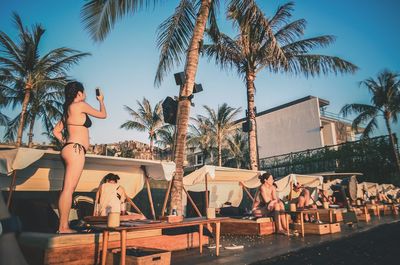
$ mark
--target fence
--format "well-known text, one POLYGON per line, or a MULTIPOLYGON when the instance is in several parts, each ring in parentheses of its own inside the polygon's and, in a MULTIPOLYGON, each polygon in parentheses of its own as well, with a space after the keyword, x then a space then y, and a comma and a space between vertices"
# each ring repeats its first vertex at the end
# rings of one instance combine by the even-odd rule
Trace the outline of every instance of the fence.
MULTIPOLYGON (((367 139, 314 149, 307 150, 260 159, 260 168, 271 172, 274 176, 279 177, 287 175, 291 173, 306 174, 310 174, 320 172, 327 172, 331 171, 338 172, 360 172, 364 174, 366 180, 371 180, 381 182, 387 181, 394 182, 399 182, 400 179, 399 174, 396 170, 395 162, 393 156, 393 149, 390 143, 390 137, 387 135, 367 139)), ((396 149, 398 153, 398 145, 396 149)))

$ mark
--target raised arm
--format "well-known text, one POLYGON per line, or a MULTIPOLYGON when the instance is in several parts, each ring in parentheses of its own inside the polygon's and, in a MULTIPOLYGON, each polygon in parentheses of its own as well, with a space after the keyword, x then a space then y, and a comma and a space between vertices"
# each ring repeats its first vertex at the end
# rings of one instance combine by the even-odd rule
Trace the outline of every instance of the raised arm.
POLYGON ((61 119, 55 126, 53 130, 53 134, 61 144, 63 144, 65 143, 65 139, 63 137, 62 132, 64 128, 64 125, 61 119))
POLYGON ((91 116, 102 119, 105 119, 107 116, 106 110, 104 102, 104 97, 102 93, 100 91, 100 95, 96 97, 100 104, 100 110, 95 109, 85 102, 82 102, 81 109, 82 112, 86 113, 91 116))

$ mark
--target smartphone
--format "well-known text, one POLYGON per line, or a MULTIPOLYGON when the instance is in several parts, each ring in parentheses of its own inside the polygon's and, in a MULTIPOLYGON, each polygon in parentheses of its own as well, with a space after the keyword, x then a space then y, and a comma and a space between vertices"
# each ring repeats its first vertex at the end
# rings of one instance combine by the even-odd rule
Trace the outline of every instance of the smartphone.
POLYGON ((100 96, 100 89, 98 88, 96 88, 96 95, 97 97, 100 96))

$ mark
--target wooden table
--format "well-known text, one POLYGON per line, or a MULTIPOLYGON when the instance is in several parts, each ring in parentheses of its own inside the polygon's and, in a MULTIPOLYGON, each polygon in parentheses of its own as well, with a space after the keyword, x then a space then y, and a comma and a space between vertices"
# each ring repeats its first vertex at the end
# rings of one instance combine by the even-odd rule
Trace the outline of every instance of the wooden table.
POLYGON ((132 226, 123 226, 112 228, 108 227, 104 224, 100 225, 94 225, 92 226, 94 229, 103 231, 102 255, 101 260, 101 264, 105 265, 107 256, 108 244, 109 232, 120 232, 121 248, 121 255, 120 264, 125 265, 126 253, 126 237, 128 231, 139 231, 157 229, 169 229, 182 227, 199 226, 199 244, 200 254, 203 250, 203 229, 204 225, 208 226, 215 223, 216 256, 219 256, 220 229, 220 222, 228 218, 224 217, 219 218, 210 219, 202 218, 187 218, 180 222, 174 223, 162 222, 143 224, 132 226))
MULTIPOLYGON (((302 237, 304 237, 304 214, 316 214, 316 217, 318 221, 319 219, 319 209, 305 209, 305 210, 287 211, 286 212, 287 214, 291 214, 300 215, 300 217, 301 233, 302 237)), ((332 220, 332 213, 330 213, 330 220, 332 220)), ((328 208, 327 210, 329 210, 328 208)))

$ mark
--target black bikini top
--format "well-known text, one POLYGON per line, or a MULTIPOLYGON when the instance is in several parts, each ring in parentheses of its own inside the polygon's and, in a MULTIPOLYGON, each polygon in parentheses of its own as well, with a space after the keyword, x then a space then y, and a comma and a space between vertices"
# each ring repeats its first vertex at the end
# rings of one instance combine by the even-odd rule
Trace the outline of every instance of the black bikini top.
POLYGON ((68 124, 66 125, 77 126, 83 126, 87 128, 91 127, 92 123, 91 119, 89 118, 88 114, 84 114, 86 115, 86 118, 84 124, 80 125, 81 124, 68 124))

